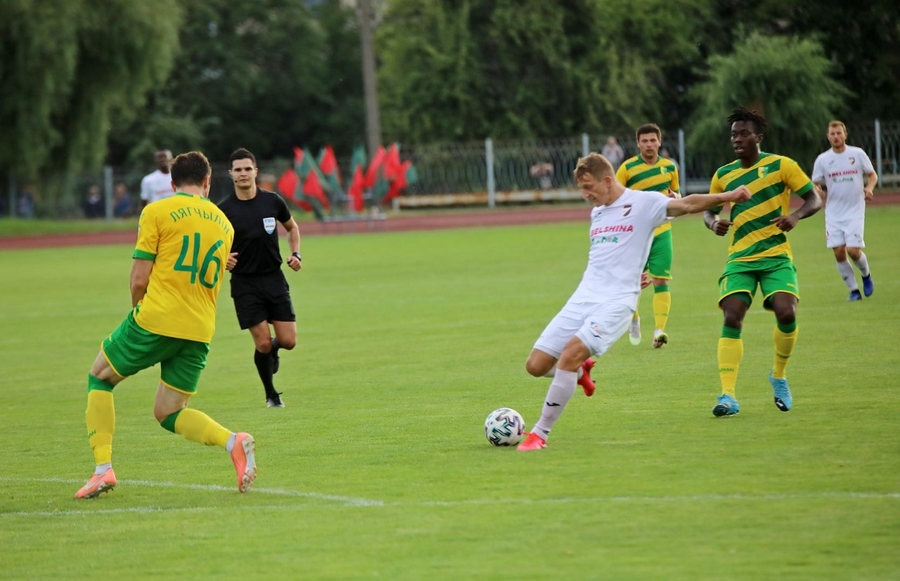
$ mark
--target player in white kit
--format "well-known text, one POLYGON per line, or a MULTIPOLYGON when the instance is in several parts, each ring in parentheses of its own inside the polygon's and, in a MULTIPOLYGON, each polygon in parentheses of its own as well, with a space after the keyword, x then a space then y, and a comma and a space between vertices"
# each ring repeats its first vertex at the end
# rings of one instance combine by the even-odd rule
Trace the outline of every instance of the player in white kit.
POLYGON ((148 204, 171 196, 175 193, 172 187, 171 182, 170 166, 172 162, 172 154, 170 150, 160 150, 155 153, 154 158, 158 169, 142 178, 141 185, 141 191, 140 195, 142 207, 148 204))
POLYGON ((826 245, 833 250, 839 272, 850 291, 849 302, 863 299, 852 267, 847 256, 859 270, 863 283, 863 294, 868 298, 875 291, 866 255, 861 249, 865 247, 864 238, 865 204, 874 197, 873 189, 879 180, 870 159, 861 148, 846 144, 847 134, 846 126, 840 121, 830 121, 827 136, 832 148, 819 155, 815 161, 812 180, 817 186, 824 186, 825 192, 818 192, 825 201, 826 245))
POLYGON ((590 246, 588 264, 580 284, 560 312, 551 321, 536 342, 526 363, 526 370, 535 377, 553 376, 539 419, 517 450, 528 451, 544 448, 549 433, 575 392, 579 370, 591 355, 601 356, 628 330, 640 293, 643 269, 647 261, 655 229, 671 217, 703 212, 727 203, 749 200, 751 193, 745 186, 721 194, 695 195, 679 199, 670 198, 662 193, 627 189, 617 181, 611 163, 600 154, 592 153, 578 160, 573 176, 585 200, 593 204, 589 234, 590 246))

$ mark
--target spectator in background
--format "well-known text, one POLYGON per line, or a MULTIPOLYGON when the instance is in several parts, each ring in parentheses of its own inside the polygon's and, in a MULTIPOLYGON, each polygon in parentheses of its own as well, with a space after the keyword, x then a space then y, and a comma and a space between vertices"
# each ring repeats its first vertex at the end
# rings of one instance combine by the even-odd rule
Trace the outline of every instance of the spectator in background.
POLYGON ((554 171, 554 167, 552 163, 546 162, 538 162, 529 168, 530 175, 538 180, 538 183, 541 189, 550 189, 552 186, 552 178, 554 171))
POLYGON ((35 199, 33 194, 26 187, 17 195, 15 211, 17 216, 21 218, 33 218, 35 214, 35 199))
POLYGON ((614 170, 617 170, 626 157, 624 151, 621 147, 614 136, 609 136, 606 143, 603 147, 601 153, 612 165, 614 170))
POLYGON ((666 147, 661 147, 659 151, 660 157, 667 160, 672 163, 675 167, 680 173, 680 167, 676 161, 671 155, 669 151, 666 147))
POLYGON ((113 215, 118 218, 132 217, 135 213, 135 206, 134 201, 131 195, 128 191, 127 186, 124 182, 120 182, 115 185, 113 208, 113 215))
POLYGON ((172 161, 172 154, 170 150, 160 150, 155 153, 155 158, 158 168, 157 170, 145 176, 141 182, 141 191, 140 195, 142 203, 142 207, 152 202, 172 196, 174 192, 171 182, 170 169, 170 165, 172 161))
POLYGON ((83 211, 86 218, 91 219, 103 218, 105 215, 105 206, 103 196, 99 185, 94 184, 89 187, 88 194, 83 204, 83 211))

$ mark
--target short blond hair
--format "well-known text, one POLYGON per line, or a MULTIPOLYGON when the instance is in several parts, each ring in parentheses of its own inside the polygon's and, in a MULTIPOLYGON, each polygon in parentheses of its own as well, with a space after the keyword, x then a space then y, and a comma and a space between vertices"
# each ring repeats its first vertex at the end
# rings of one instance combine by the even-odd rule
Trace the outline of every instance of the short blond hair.
POLYGON ((614 172, 612 164, 607 158, 600 154, 595 152, 591 152, 587 156, 579 158, 573 173, 576 184, 587 175, 591 175, 598 181, 607 176, 613 176, 614 172))
POLYGON ((848 131, 845 124, 841 121, 837 120, 833 120, 829 122, 829 129, 833 127, 839 127, 843 128, 845 135, 848 135, 848 131))

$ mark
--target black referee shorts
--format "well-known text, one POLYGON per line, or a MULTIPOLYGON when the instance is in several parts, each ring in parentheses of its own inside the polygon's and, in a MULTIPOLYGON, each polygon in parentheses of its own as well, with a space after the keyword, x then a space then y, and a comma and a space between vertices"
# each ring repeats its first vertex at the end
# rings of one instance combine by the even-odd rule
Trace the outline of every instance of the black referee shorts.
POLYGON ((231 295, 233 299, 237 316, 241 329, 247 329, 264 321, 277 321, 292 322, 297 320, 291 300, 289 286, 281 270, 269 274, 259 275, 231 275, 231 295))

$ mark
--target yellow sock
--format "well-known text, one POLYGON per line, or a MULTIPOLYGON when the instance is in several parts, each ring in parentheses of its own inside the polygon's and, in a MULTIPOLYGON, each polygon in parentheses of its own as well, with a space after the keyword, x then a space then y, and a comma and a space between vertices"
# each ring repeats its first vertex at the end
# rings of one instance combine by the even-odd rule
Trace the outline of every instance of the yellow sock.
POLYGON ((661 292, 655 292, 653 296, 653 307, 656 329, 665 330, 671 306, 671 294, 668 290, 661 292))
POLYGON ((793 350, 797 340, 798 332, 796 328, 791 332, 787 333, 776 327, 773 335, 775 356, 772 374, 773 378, 782 379, 785 377, 785 369, 793 350))
POLYGON ((113 435, 115 428, 115 413, 113 392, 99 389, 90 389, 88 393, 88 401, 85 416, 89 440, 97 465, 111 463, 111 451, 113 435))
POLYGON ((720 380, 723 394, 728 394, 735 398, 735 390, 739 367, 743 354, 743 340, 739 338, 719 337, 717 352, 720 380))
POLYGON ((175 433, 182 435, 188 440, 209 445, 215 445, 225 449, 231 432, 220 425, 203 412, 185 407, 179 413, 174 426, 175 433))

